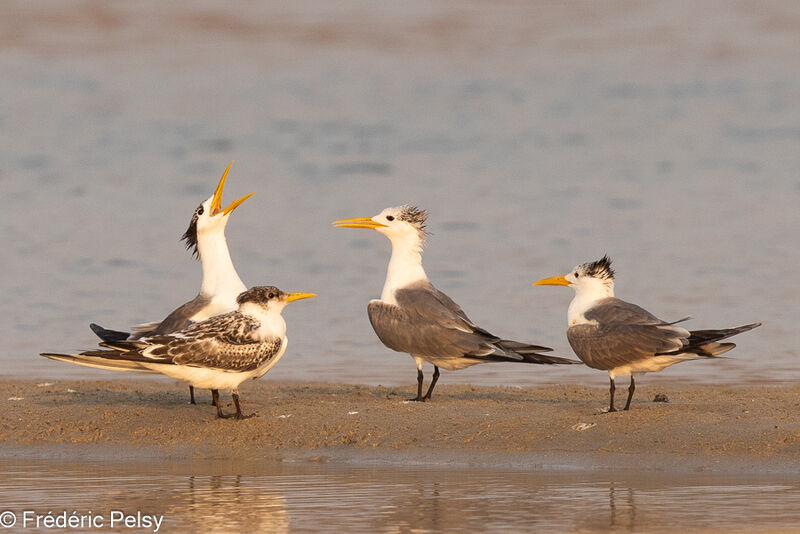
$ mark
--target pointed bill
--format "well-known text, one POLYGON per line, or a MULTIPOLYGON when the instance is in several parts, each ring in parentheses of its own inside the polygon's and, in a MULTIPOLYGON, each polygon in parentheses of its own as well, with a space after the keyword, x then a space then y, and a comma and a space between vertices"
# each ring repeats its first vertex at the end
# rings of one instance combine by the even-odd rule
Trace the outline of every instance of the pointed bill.
POLYGON ((334 226, 341 228, 358 228, 375 229, 381 227, 385 227, 386 225, 374 221, 369 217, 363 217, 359 218, 343 219, 333 223, 334 226))
POLYGON ((212 217, 221 212, 225 215, 227 215, 235 209, 254 193, 251 193, 235 201, 225 208, 222 208, 222 197, 224 188, 228 173, 234 162, 232 160, 222 175, 222 176, 214 193, 210 209, 210 214, 212 217))
POLYGON ((287 293, 284 299, 287 302, 315 297, 317 295, 313 293, 295 292, 287 293))
POLYGON ((234 210, 241 204, 250 197, 256 193, 254 192, 246 195, 233 202, 222 211, 225 216, 234 210))
POLYGON ((533 286, 542 285, 570 286, 568 285, 572 284, 566 279, 564 275, 563 275, 542 279, 532 284, 533 286))

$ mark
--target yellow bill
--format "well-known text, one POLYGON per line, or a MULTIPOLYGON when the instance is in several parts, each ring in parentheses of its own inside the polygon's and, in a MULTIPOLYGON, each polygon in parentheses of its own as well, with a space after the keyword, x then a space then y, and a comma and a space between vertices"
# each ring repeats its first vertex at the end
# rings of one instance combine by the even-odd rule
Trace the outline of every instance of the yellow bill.
POLYGON ((287 302, 291 302, 297 300, 305 299, 310 298, 317 296, 317 295, 313 293, 295 292, 291 292, 285 294, 284 300, 287 302))
POLYGON ((336 227, 343 228, 358 228, 375 229, 381 227, 386 227, 386 225, 374 221, 369 217, 362 217, 360 218, 355 218, 339 220, 333 223, 336 227))
POLYGON ((564 275, 563 275, 542 279, 532 284, 533 286, 542 285, 568 286, 572 283, 566 279, 564 275))
POLYGON ((248 198, 255 193, 251 193, 235 201, 222 210, 222 197, 224 188, 228 173, 234 162, 232 160, 224 172, 213 195, 212 202, 210 208, 210 215, 214 216, 221 212, 225 215, 229 214, 248 198))

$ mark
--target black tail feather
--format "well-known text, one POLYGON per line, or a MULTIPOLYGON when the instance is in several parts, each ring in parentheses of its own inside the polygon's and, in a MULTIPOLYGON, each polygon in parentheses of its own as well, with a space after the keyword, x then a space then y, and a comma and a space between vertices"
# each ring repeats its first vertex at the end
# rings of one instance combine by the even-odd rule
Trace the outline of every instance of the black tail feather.
POLYGON ((94 323, 90 323, 90 328, 102 341, 107 342, 115 342, 127 340, 130 335, 130 333, 106 329, 94 323))
POLYGON ((698 347, 705 344, 719 341, 753 329, 762 324, 758 322, 733 328, 710 330, 700 330, 690 331, 690 335, 687 347, 683 350, 690 348, 698 347))
POLYGON ((509 340, 501 340, 495 343, 496 345, 505 350, 522 354, 545 352, 551 352, 553 349, 549 347, 533 345, 509 340))
POLYGON ((507 362, 520 363, 543 364, 577 364, 581 365, 584 364, 580 361, 554 356, 532 353, 513 353, 517 356, 499 354, 498 353, 486 355, 470 355, 468 358, 486 362, 507 362))
POLYGON ((690 331, 690 336, 688 340, 687 345, 674 351, 658 353, 656 355, 663 355, 685 353, 692 353, 702 357, 715 357, 727 352, 735 347, 735 343, 719 343, 719 341, 753 329, 762 324, 758 322, 737 327, 725 329, 714 329, 690 331))

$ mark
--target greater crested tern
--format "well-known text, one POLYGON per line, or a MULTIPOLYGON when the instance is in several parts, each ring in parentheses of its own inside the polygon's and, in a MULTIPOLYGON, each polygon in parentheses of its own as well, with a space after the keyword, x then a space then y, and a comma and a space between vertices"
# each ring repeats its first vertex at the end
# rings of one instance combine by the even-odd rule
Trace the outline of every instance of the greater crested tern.
POLYGON ((221 410, 218 389, 230 389, 236 410, 235 418, 244 419, 239 402, 238 387, 247 378, 257 379, 270 370, 283 355, 287 347, 286 324, 281 312, 288 302, 317 296, 312 293, 287 293, 273 286, 256 286, 238 295, 236 311, 212 317, 167 335, 157 335, 136 340, 125 340, 100 343, 105 349, 91 350, 76 354, 44 353, 40 355, 53 359, 103 369, 127 371, 155 372, 188 382, 195 387, 211 389, 219 418, 227 417, 221 410))
MULTIPOLYGON (((225 229, 232 212, 254 193, 249 194, 236 200, 226 207, 222 209, 222 196, 227 177, 233 161, 225 170, 212 196, 200 204, 194 212, 188 228, 182 237, 187 247, 201 261, 202 279, 200 291, 196 297, 175 309, 161 321, 134 326, 131 333, 106 329, 94 323, 89 325, 96 335, 106 342, 133 340, 180 331, 193 323, 199 322, 214 316, 232 311, 237 308, 237 296, 248 288, 240 279, 232 262, 225 235, 225 229)), ((195 404, 193 389, 190 385, 190 403, 195 404)))
POLYGON ((537 281, 532 285, 552 285, 573 287, 576 295, 569 305, 567 338, 576 355, 590 368, 608 371, 610 379, 610 401, 609 412, 614 412, 615 376, 631 376, 625 410, 629 410, 635 388, 634 375, 660 371, 669 366, 685 361, 718 356, 734 348, 734 343, 718 343, 724 339, 760 326, 758 322, 733 328, 690 331, 675 325, 691 318, 687 317, 673 322, 665 322, 638 306, 614 297, 614 271, 607 255, 596 261, 578 265, 567 274, 537 281))
POLYGON ((392 244, 392 253, 381 298, 368 302, 368 315, 375 332, 384 345, 393 350, 410 354, 417 365, 417 402, 429 400, 440 373, 438 369, 457 370, 477 364, 491 362, 511 362, 545 364, 577 364, 581 362, 538 353, 553 350, 547 347, 533 345, 502 339, 475 325, 455 302, 431 284, 422 266, 422 253, 427 212, 411 206, 386 208, 377 216, 339 220, 332 224, 338 227, 372 229, 386 236, 392 244), (435 366, 428 392, 422 396, 423 376, 422 365, 425 360, 435 366))

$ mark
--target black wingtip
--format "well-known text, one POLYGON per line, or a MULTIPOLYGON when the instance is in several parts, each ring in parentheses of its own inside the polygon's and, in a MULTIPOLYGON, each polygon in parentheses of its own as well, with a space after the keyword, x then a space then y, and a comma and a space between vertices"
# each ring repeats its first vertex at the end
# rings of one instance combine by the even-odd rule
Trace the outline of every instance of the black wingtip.
POLYGON ((583 362, 576 360, 569 359, 555 356, 538 354, 526 354, 523 355, 525 363, 542 364, 551 364, 574 365, 583 365, 583 362))
POLYGON ((102 341, 107 342, 114 342, 126 340, 131 334, 124 332, 106 329, 94 323, 90 323, 89 327, 102 341))

